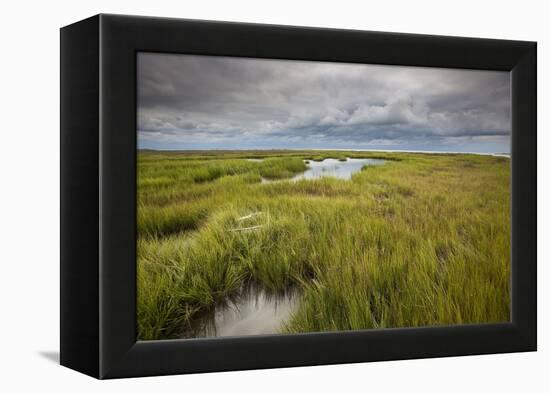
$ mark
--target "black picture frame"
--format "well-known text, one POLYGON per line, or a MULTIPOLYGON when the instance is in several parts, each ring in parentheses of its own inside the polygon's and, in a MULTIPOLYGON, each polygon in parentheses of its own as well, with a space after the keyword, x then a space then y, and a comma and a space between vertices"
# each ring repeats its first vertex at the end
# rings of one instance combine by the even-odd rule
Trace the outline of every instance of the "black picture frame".
POLYGON ((528 42, 325 29, 113 15, 101 14, 61 29, 61 364, 97 378, 108 378, 329 364, 526 351, 536 351, 537 336, 536 259, 536 42, 528 42), (136 342, 136 53, 140 51, 322 61, 511 71, 512 85, 512 280, 511 319, 510 323, 301 334, 136 342))

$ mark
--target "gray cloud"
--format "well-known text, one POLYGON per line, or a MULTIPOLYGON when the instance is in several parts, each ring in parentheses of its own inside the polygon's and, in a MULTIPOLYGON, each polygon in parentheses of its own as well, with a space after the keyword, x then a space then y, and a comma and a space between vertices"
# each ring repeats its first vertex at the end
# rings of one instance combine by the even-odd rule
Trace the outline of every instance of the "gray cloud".
POLYGON ((508 151, 510 131, 510 74, 502 72, 297 61, 141 53, 138 57, 138 139, 140 147, 172 149, 201 148, 307 148, 360 148, 395 147, 399 149, 420 148, 442 150, 462 149, 508 151))

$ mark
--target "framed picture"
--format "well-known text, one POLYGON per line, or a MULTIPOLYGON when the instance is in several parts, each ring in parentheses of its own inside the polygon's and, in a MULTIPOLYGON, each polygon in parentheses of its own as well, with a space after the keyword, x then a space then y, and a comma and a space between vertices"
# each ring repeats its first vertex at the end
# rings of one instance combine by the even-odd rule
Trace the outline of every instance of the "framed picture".
POLYGON ((61 29, 61 364, 97 378, 107 378, 512 352, 536 350, 536 43, 527 42, 107 15, 99 15, 61 29))

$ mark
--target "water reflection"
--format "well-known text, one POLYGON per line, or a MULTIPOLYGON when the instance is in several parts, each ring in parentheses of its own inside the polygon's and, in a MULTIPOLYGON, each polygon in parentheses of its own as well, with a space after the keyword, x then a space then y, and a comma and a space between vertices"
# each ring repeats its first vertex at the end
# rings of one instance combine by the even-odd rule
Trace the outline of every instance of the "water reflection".
POLYGON ((288 291, 284 294, 271 294, 255 286, 249 286, 240 293, 237 297, 217 306, 211 311, 196 319, 193 324, 189 337, 217 337, 272 334, 280 333, 282 326, 289 318, 298 305, 298 292, 294 290, 288 291))
POLYGON ((322 161, 309 161, 307 170, 295 176, 291 180, 295 181, 303 179, 311 180, 323 177, 333 177, 347 180, 351 179, 353 174, 361 170, 363 166, 380 165, 386 161, 379 159, 359 159, 349 158, 345 161, 341 161, 336 159, 326 159, 322 161))

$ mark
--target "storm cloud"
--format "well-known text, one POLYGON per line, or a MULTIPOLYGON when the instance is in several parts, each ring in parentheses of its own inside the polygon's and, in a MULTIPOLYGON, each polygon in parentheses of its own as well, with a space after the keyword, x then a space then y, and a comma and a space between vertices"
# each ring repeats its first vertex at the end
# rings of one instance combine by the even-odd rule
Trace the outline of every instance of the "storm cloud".
POLYGON ((228 149, 321 148, 423 150, 489 152, 508 152, 510 141, 510 81, 508 72, 335 63, 225 57, 139 53, 138 61, 138 147, 143 148, 168 149, 228 149))

